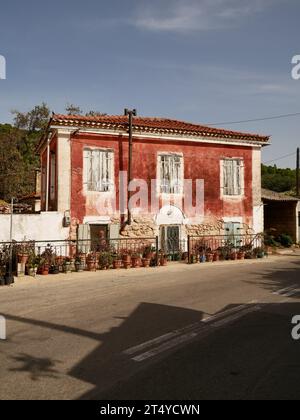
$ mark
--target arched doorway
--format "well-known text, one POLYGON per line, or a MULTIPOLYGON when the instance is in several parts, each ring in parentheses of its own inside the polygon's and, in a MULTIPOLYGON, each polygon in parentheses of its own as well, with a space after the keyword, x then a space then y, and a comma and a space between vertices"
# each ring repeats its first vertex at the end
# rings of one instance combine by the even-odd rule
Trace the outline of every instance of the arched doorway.
POLYGON ((183 236, 183 227, 186 223, 186 219, 182 211, 177 207, 170 205, 162 208, 156 218, 156 222, 159 227, 160 237, 160 247, 162 251, 168 255, 173 259, 176 259, 179 254, 184 251, 186 247, 184 243, 185 239, 183 236))

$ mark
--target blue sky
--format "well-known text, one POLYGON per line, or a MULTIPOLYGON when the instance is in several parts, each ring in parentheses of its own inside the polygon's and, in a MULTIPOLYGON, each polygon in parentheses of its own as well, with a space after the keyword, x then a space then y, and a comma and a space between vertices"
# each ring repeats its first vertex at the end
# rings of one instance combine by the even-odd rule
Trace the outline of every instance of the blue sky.
MULTIPOLYGON (((0 24, 0 54, 7 59, 7 80, 0 80, 0 122, 11 121, 10 110, 15 109, 26 110, 45 100, 54 112, 63 112, 66 103, 75 103, 85 110, 93 109, 112 114, 120 114, 126 106, 137 108, 140 115, 168 117, 202 123, 218 123, 300 112, 300 82, 291 79, 292 57, 300 52, 300 0, 159 0, 106 0, 71 0, 44 2, 33 0, 21 1, 11 0, 1 5, 0 24)), ((233 129, 273 135, 273 145, 265 149, 262 159, 269 161, 293 152, 300 143, 300 117, 224 126, 233 129)), ((294 156, 275 162, 281 166, 294 166, 294 156)))

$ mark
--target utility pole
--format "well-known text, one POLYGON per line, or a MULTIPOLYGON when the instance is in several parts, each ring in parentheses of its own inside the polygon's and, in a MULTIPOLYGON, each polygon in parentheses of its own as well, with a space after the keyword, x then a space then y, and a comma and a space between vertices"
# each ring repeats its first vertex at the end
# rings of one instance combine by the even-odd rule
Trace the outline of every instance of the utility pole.
POLYGON ((129 136, 128 157, 128 192, 127 190, 128 200, 127 204, 128 210, 128 222, 127 220, 128 225, 132 225, 132 217, 130 208, 129 203, 131 196, 129 189, 130 184, 132 180, 132 161, 133 139, 133 117, 138 115, 136 109, 131 110, 127 109, 125 109, 124 113, 127 117, 128 115, 129 122, 128 120, 129 128, 128 132, 129 136))
POLYGON ((297 148, 297 158, 296 175, 296 192, 298 198, 300 195, 300 148, 297 148))
POLYGON ((12 268, 13 250, 13 246, 12 242, 13 238, 13 221, 14 207, 14 203, 15 199, 13 197, 11 200, 11 205, 10 224, 10 240, 9 259, 9 271, 7 276, 6 274, 6 280, 8 284, 12 284, 14 281, 14 279, 12 273, 12 268))

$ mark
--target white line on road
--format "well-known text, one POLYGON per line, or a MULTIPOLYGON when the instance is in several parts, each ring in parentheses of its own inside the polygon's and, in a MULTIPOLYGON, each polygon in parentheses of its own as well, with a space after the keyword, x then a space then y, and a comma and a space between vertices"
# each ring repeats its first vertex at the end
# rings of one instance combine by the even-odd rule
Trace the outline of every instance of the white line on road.
POLYGON ((281 295, 290 291, 298 287, 298 285, 293 285, 285 288, 272 293, 274 295, 281 295))
POLYGON ((288 293, 286 293, 281 296, 285 297, 291 297, 299 293, 300 289, 298 288, 292 290, 288 293))
MULTIPOLYGON (((243 310, 241 309, 247 308, 247 304, 234 307, 229 309, 215 315, 202 320, 196 323, 189 325, 185 327, 166 334, 133 347, 124 351, 123 354, 132 355, 148 348, 154 345, 163 343, 169 340, 178 336, 189 332, 203 326, 203 323, 206 323, 223 318, 228 315, 243 310)), ((258 303, 254 301, 248 304, 258 303)))
POLYGON ((179 345, 190 341, 197 337, 198 339, 203 338, 215 330, 231 323, 243 317, 248 314, 256 311, 262 308, 256 304, 256 306, 248 307, 245 304, 236 308, 235 314, 232 307, 231 310, 221 313, 219 317, 214 316, 209 319, 204 324, 203 322, 199 323, 198 328, 191 331, 182 335, 179 335, 155 348, 132 358, 136 362, 142 362, 149 359, 154 357, 164 352, 179 346, 179 345), (227 317, 223 318, 225 314, 227 317), (232 315, 229 314, 230 311, 232 315))

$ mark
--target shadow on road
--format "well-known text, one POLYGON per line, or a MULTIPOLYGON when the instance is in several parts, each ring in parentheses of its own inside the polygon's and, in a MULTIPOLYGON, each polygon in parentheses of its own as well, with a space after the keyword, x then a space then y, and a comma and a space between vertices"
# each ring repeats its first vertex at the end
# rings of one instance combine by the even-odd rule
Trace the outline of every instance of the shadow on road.
POLYGON ((61 362, 57 360, 54 361, 48 358, 41 358, 33 357, 29 355, 25 354, 21 354, 11 359, 21 366, 9 370, 12 372, 25 372, 29 373, 32 380, 35 381, 41 380, 47 377, 50 378, 59 378, 60 372, 53 368, 61 362))
MULTIPOLYGON (((300 399, 300 376, 299 342, 294 341, 291 336, 292 326, 291 321, 293 316, 300 314, 300 302, 292 303, 262 304, 258 310, 251 312, 251 305, 247 306, 250 312, 219 328, 213 324, 204 339, 196 335, 192 340, 180 343, 176 348, 169 349, 138 364, 131 355, 123 351, 189 326, 203 324, 204 312, 189 309, 149 303, 141 303, 129 317, 124 319, 120 326, 105 333, 99 333, 69 326, 3 314, 10 320, 48 329, 49 333, 55 331, 95 340, 99 343, 95 350, 82 359, 69 371, 69 375, 94 386, 93 391, 83 395, 80 399, 107 399, 111 400, 142 399, 152 400, 159 399, 300 399)), ((13 372, 28 372, 33 381, 50 376, 58 378, 57 361, 46 359, 38 359, 22 353, 13 359, 22 365, 15 368, 13 372)), ((266 273, 261 285, 272 292, 298 282, 300 264, 297 260, 294 269, 273 270, 266 273)), ((229 305, 218 314, 237 308, 240 305, 229 305)), ((161 343, 153 342, 149 349, 159 347, 161 343)), ((142 347, 140 352, 146 351, 142 347)))
POLYGON ((256 274, 261 277, 261 280, 257 280, 245 281, 251 284, 255 283, 256 285, 261 286, 272 293, 275 292, 275 293, 284 289, 290 288, 291 286, 295 286, 294 288, 295 292, 292 297, 300 298, 300 261, 299 257, 295 257, 294 261, 288 260, 295 266, 292 268, 286 268, 280 269, 276 268, 270 269, 263 274, 262 271, 256 272, 258 273, 253 272, 254 276, 256 274))

